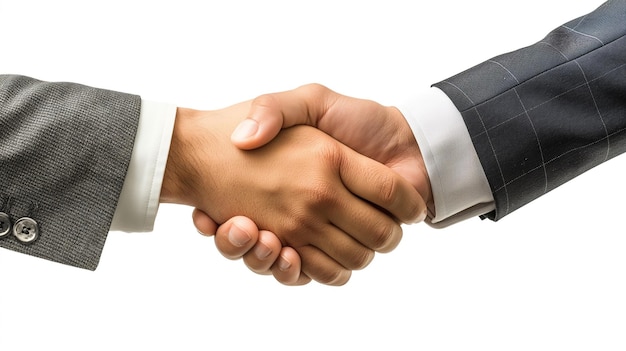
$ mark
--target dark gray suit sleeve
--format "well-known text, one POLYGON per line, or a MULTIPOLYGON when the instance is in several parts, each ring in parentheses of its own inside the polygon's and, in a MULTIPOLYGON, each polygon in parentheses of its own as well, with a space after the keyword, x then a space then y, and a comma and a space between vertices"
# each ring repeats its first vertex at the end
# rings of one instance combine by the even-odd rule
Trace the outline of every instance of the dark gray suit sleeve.
POLYGON ((497 220, 595 166, 626 151, 626 0, 613 0, 605 3, 593 12, 562 25, 536 44, 492 59, 435 85, 449 96, 462 115, 490 185, 497 209, 486 217, 497 220))
POLYGON ((104 245, 125 177, 132 151, 139 117, 141 100, 136 96, 69 83, 48 83, 21 76, 6 75, 0 77, 0 212, 8 216, 12 230, 0 237, 0 247, 62 263, 92 270, 96 268, 104 245), (16 228, 21 231, 37 231, 37 239, 30 243, 21 242, 14 231, 21 218, 29 218, 35 221, 38 228, 16 228))

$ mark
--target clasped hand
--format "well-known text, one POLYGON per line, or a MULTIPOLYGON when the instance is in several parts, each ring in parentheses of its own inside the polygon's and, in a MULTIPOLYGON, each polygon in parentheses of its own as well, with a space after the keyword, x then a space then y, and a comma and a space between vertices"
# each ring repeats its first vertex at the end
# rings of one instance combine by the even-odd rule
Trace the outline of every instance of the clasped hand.
POLYGON ((318 85, 310 85, 288 92, 268 95, 218 111, 200 111, 178 108, 172 143, 161 194, 162 201, 195 206, 194 222, 200 233, 216 234, 216 245, 225 257, 233 259, 241 257, 252 271, 262 274, 273 274, 278 281, 288 285, 306 284, 312 279, 324 284, 341 285, 348 281, 352 270, 365 268, 371 261, 375 252, 389 252, 397 246, 402 236, 400 224, 423 220, 430 195, 430 188, 416 143, 411 133, 401 135, 404 119, 398 112, 369 101, 344 97, 318 85), (304 126, 291 127, 298 124, 308 124, 322 130, 304 126), (216 230, 216 223, 223 223, 216 230))

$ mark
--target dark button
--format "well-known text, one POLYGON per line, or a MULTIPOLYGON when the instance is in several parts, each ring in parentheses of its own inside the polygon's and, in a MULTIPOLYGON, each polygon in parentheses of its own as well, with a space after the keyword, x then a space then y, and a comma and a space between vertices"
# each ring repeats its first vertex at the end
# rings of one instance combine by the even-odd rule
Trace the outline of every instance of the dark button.
POLYGON ((18 240, 24 243, 31 243, 37 239, 39 235, 39 230, 37 222, 28 217, 24 217, 17 220, 13 228, 13 233, 18 240))
POLYGON ((10 218, 6 213, 2 212, 0 212, 0 237, 3 237, 10 233, 11 229, 11 223, 10 218))

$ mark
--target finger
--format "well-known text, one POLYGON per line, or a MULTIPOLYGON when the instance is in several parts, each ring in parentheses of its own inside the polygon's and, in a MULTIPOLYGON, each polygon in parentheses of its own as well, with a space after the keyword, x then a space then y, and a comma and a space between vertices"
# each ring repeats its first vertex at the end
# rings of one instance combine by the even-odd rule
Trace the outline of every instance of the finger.
POLYGON ((426 206, 425 202, 415 188, 405 179, 384 165, 357 153, 349 148, 342 146, 344 150, 339 166, 340 177, 347 188, 354 194, 382 208, 403 223, 412 223, 422 221, 426 215, 426 206))
POLYGON ((319 249, 311 245, 299 247, 295 249, 301 257, 302 267, 302 272, 312 279, 322 284, 336 286, 340 286, 346 284, 349 280, 351 276, 351 270, 345 268, 327 255, 319 249))
MULTIPOLYGON (((359 241, 359 235, 368 230, 369 218, 365 216, 362 218, 368 221, 364 222, 359 218, 351 217, 352 212, 348 209, 344 210, 340 204, 338 209, 331 212, 334 213, 341 211, 349 223, 358 222, 363 224, 349 233, 344 232, 339 228, 331 224, 320 230, 315 235, 310 238, 310 243, 322 251, 337 263, 348 270, 357 270, 365 268, 373 259, 375 254, 373 244, 366 245, 359 241)), ((370 206, 352 196, 356 203, 360 203, 364 207, 372 209, 372 211, 377 211, 370 206)), ((364 241, 374 241, 369 239, 369 235, 362 235, 366 237, 364 241)))
MULTIPOLYGON (((271 268, 278 258, 282 248, 282 243, 274 233, 265 230, 259 231, 258 240, 251 250, 249 251, 243 256, 244 262, 249 269, 258 274, 271 274, 271 268)), ((300 269, 298 265, 298 271, 300 269)))
POLYGON ((211 236, 215 234, 217 230, 217 225, 207 214, 202 211, 198 209, 193 209, 192 216, 193 222, 196 228, 200 234, 207 236, 211 236))
POLYGON ((264 145, 276 137, 282 128, 286 128, 296 125, 304 124, 312 126, 317 126, 318 121, 322 118, 334 99, 339 95, 319 84, 309 84, 290 91, 261 95, 252 101, 249 117, 240 123, 231 136, 231 140, 238 148, 246 150, 254 149, 264 145))
POLYGON ((220 226, 217 230, 215 238, 216 247, 224 257, 231 259, 237 259, 243 257, 246 253, 252 249, 257 242, 259 237, 259 231, 255 224, 249 218, 239 216, 232 218, 220 226))
POLYGON ((312 279, 301 271, 301 260, 299 254, 292 247, 283 247, 277 260, 271 268, 272 273, 276 280, 283 284, 291 286, 296 286, 308 284, 312 279))
MULTIPOLYGON (((345 233, 345 237, 351 238, 359 243, 362 248, 370 249, 369 257, 362 251, 344 248, 333 243, 339 241, 340 236, 336 235, 332 237, 333 246, 329 247, 328 243, 322 241, 316 237, 314 244, 335 259, 341 253, 348 256, 344 257, 344 261, 340 261, 346 268, 355 269, 363 268, 373 259, 374 251, 384 253, 394 250, 402 239, 402 228, 394 219, 377 208, 350 193, 346 190, 344 195, 340 196, 338 202, 328 214, 332 224, 345 233), (351 258, 353 264, 358 263, 358 258, 362 259, 363 267, 348 266, 344 263, 347 258, 351 258)), ((324 234, 317 237, 325 238, 324 234)))

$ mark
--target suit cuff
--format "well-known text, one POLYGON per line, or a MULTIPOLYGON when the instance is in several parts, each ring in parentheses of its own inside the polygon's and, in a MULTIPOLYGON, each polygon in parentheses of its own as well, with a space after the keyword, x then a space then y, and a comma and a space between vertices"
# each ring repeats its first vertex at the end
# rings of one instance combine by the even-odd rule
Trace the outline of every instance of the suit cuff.
POLYGON ((143 232, 152 231, 159 205, 159 200, 165 167, 167 162, 176 113, 176 106, 169 104, 142 100, 138 129, 129 167, 115 213, 110 230, 129 232, 143 232))
POLYGON ((424 90, 409 98, 406 102, 398 107, 407 120, 415 136, 421 151, 430 180, 434 202, 434 211, 428 214, 427 223, 434 227, 444 227, 472 217, 488 213, 495 208, 494 201, 489 185, 468 132, 461 115, 452 102, 442 91, 433 87, 424 90))

